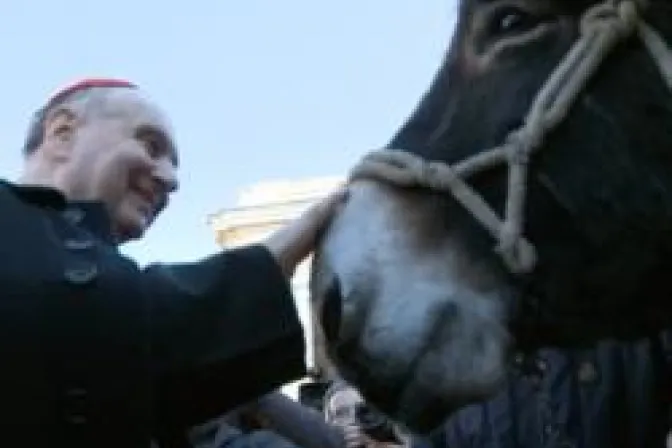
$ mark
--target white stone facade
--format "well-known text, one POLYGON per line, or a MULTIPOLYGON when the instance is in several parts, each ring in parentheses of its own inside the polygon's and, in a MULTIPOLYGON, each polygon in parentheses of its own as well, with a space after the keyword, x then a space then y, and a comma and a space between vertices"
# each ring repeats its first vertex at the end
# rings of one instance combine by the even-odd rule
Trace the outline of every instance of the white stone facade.
MULTIPOLYGON (((225 208, 210 216, 208 222, 214 231, 217 244, 224 248, 232 248, 260 241, 272 232, 298 216, 311 205, 324 197, 344 182, 343 178, 333 176, 299 180, 289 180, 261 182, 241 191, 234 206, 230 208, 225 208)), ((305 330, 307 341, 307 363, 309 367, 314 367, 313 340, 312 324, 309 317, 308 288, 308 271, 310 259, 298 267, 292 282, 292 287, 298 311, 305 330)), ((298 382, 283 388, 284 392, 295 398, 298 382)))

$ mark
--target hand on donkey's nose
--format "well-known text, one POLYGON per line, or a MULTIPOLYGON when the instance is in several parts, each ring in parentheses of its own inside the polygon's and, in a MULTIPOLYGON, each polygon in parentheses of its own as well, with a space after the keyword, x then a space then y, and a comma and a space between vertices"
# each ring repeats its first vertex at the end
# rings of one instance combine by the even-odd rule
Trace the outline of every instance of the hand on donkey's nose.
POLYGON ((330 195, 325 199, 312 206, 297 219, 275 232, 263 243, 275 257, 284 273, 288 278, 292 276, 296 268, 313 250, 323 232, 331 221, 337 208, 346 201, 348 194, 347 188, 343 187, 330 195))

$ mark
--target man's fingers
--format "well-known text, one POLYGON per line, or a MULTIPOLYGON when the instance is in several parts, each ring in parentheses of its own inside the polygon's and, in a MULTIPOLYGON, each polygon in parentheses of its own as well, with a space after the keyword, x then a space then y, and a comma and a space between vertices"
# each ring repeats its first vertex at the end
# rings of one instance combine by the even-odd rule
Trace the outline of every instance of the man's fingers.
MULTIPOLYGON (((345 187, 338 190, 330 195, 324 200, 315 206, 317 210, 314 212, 320 214, 314 227, 313 238, 315 240, 319 239, 321 235, 326 229, 329 223, 340 206, 346 202, 350 191, 345 187)), ((314 240, 311 245, 315 244, 314 240)))
POLYGON ((326 223, 333 215, 339 206, 346 201, 349 193, 348 189, 344 187, 330 194, 326 198, 310 207, 298 220, 310 227, 314 227, 318 231, 322 229, 326 223))
POLYGON ((319 238, 328 225, 339 206, 347 200, 348 194, 347 186, 337 190, 318 203, 313 205, 298 218, 273 234, 266 240, 266 245, 277 258, 287 275, 291 276, 296 267, 313 249, 319 238))

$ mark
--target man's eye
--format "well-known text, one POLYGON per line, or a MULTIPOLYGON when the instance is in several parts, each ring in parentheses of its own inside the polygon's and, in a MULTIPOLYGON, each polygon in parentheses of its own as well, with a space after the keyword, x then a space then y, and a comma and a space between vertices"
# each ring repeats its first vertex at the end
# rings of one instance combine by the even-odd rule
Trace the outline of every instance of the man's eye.
POLYGON ((145 148, 149 157, 156 159, 163 157, 167 154, 169 145, 168 142, 163 134, 151 128, 143 127, 136 131, 136 138, 145 148))
POLYGON ((150 157, 153 158, 157 158, 161 156, 162 150, 162 146, 156 139, 150 138, 144 138, 144 144, 150 157))

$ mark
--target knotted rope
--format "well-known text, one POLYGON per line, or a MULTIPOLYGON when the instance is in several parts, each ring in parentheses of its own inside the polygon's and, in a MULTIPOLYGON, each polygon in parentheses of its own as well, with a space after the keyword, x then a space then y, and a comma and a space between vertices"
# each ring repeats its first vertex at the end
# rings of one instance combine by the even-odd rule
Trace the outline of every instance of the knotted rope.
POLYGON ((619 43, 636 34, 649 52, 668 86, 672 91, 672 51, 656 31, 643 21, 639 13, 648 6, 648 0, 607 0, 586 10, 580 22, 580 36, 545 82, 535 98, 522 125, 508 135, 503 144, 468 158, 451 166, 445 163, 428 161, 406 151, 391 149, 373 151, 365 156, 350 174, 350 180, 366 178, 382 181, 401 187, 417 186, 452 194, 498 242, 495 250, 513 274, 530 273, 538 261, 535 248, 523 235, 525 205, 529 159, 533 152, 541 148, 546 135, 563 121, 580 93, 608 55, 619 43), (492 168, 503 163, 508 164, 508 188, 503 221, 476 191, 463 180, 475 173, 492 168))

